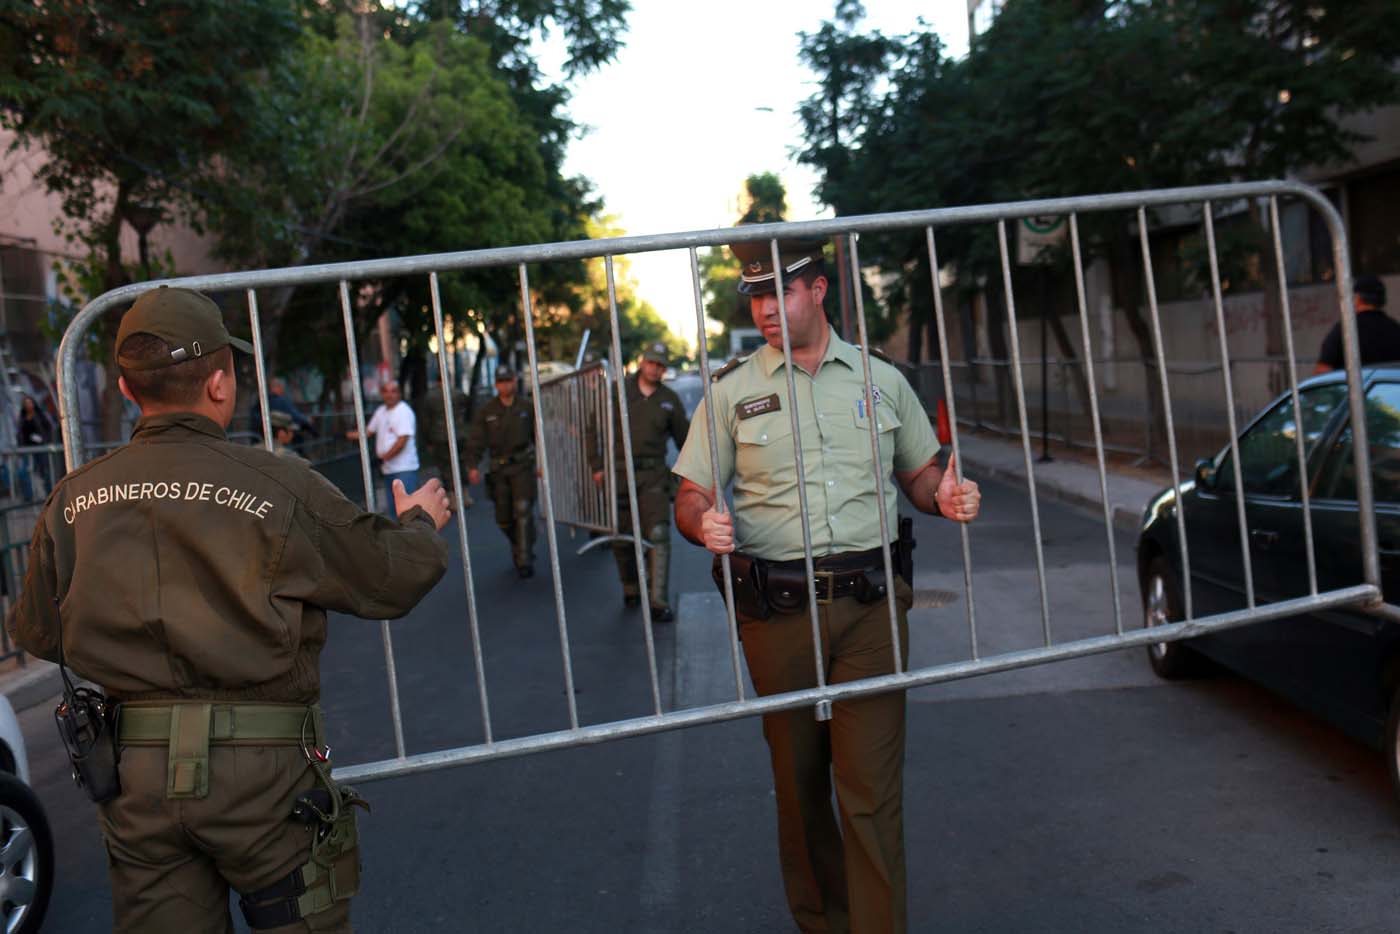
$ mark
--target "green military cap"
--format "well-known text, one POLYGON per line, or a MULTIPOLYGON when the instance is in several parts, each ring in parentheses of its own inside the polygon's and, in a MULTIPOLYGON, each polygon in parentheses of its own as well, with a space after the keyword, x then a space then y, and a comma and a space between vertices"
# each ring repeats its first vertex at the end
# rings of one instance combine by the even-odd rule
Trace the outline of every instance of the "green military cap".
MULTIPOLYGON (((775 292, 775 284, 770 241, 765 240, 730 244, 730 249, 742 265, 738 293, 748 295, 760 295, 775 292)), ((778 240, 779 255, 782 263, 784 280, 814 262, 822 262, 825 241, 817 239, 790 238, 778 240)))
POLYGON ((516 375, 510 367, 502 365, 497 367, 494 378, 495 383, 508 382, 512 382, 516 380, 516 375))
POLYGON ((115 345, 119 350, 127 337, 139 333, 150 334, 163 340, 172 348, 168 358, 138 361, 118 356, 120 366, 133 370, 153 370, 180 363, 229 346, 248 353, 254 352, 251 345, 230 335, 225 327, 219 307, 203 293, 187 289, 163 286, 142 295, 122 317, 115 345))
POLYGON ((666 345, 662 342, 658 341, 650 344, 645 347, 642 357, 643 361, 649 361, 658 363, 664 365, 669 365, 669 358, 666 345))
POLYGON ((274 429, 293 429, 295 423, 293 417, 287 412, 274 410, 269 413, 269 420, 274 429))

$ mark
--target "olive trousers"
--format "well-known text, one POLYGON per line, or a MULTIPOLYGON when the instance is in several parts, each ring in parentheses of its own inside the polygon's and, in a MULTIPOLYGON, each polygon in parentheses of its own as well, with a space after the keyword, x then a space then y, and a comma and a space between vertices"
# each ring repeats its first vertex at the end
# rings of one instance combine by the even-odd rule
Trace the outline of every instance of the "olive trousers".
MULTIPOLYGON (((636 471, 639 506, 638 515, 642 537, 653 546, 643 550, 647 574, 648 596, 653 607, 669 607, 669 572, 671 537, 671 482, 669 472, 664 469, 657 471, 636 471)), ((625 597, 640 597, 640 591, 634 546, 631 541, 613 543, 612 549, 625 597)), ((632 534, 630 503, 627 498, 625 474, 618 473, 618 532, 628 536, 632 534)))
MULTIPOLYGON (((906 877, 903 834, 902 781, 905 741, 905 699, 902 691, 833 703, 831 720, 817 721, 810 706, 763 716, 763 732, 769 748, 776 795, 780 860, 789 907, 803 934, 903 934, 906 930, 906 877), (840 818, 839 828, 831 806, 833 775, 840 818)), ((826 682, 835 684, 894 672, 888 602, 863 605, 848 596, 818 608, 826 682)), ((816 686, 811 619, 806 610, 760 620, 740 616, 742 645, 757 694, 767 696, 816 686)), ((896 580, 897 620, 904 665, 908 656, 907 612, 912 604, 912 591, 903 580, 896 580)))
MULTIPOLYGON (((290 745, 212 745, 209 750, 209 792, 203 799, 166 797, 168 748, 156 746, 123 746, 120 761, 121 795, 99 807, 99 818, 106 844, 113 901, 113 930, 119 934, 233 934, 229 906, 230 891, 256 892, 286 877, 310 858, 312 828, 289 819, 295 797, 318 782, 301 749, 290 745)), ((314 931, 351 932, 349 899, 291 925, 259 929, 259 934, 300 934, 314 931)))
POLYGON ((511 543, 513 564, 518 568, 533 564, 536 532, 534 514, 534 505, 537 493, 536 475, 531 465, 510 465, 490 473, 486 479, 494 505, 497 525, 511 543))

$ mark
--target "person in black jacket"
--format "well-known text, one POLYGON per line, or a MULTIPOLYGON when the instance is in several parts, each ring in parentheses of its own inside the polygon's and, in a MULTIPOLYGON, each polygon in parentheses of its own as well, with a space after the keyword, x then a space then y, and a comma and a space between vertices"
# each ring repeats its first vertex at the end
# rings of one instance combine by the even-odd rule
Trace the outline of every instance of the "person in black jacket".
MULTIPOLYGON (((1386 291, 1384 284, 1377 276, 1362 275, 1355 278, 1353 290, 1361 365, 1400 361, 1400 323, 1385 313, 1386 291)), ((1340 323, 1334 325, 1323 340, 1314 373, 1318 374, 1344 368, 1344 360, 1340 323)))

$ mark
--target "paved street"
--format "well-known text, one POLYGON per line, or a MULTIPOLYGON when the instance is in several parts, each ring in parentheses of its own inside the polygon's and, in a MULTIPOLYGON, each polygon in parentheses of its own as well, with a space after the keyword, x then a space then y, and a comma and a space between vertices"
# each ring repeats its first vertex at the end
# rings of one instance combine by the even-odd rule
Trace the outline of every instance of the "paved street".
MULTIPOLYGON (((962 932, 1390 932, 1400 907, 1392 869, 1400 857, 1400 816, 1377 755, 1258 689, 1228 676, 1172 686, 1155 680, 1139 650, 913 691, 906 788, 912 930, 962 932)), ((354 916, 359 931, 761 932, 790 930, 779 881, 766 753, 755 720, 725 724, 365 785, 375 810, 362 820, 366 879, 354 916)), ((478 507, 469 516, 493 723, 499 738, 568 726, 557 631, 547 573, 524 585, 514 577, 488 510, 478 507)), ((393 633, 410 751, 474 742, 481 734, 459 563, 446 583, 393 633)), ((649 713, 651 690, 638 615, 621 610, 611 558, 603 548, 578 558, 566 533, 561 546, 580 718, 585 723, 649 713)), ((973 532, 974 592, 981 655, 1040 644, 1042 628, 1025 491, 989 482, 983 517, 973 532)), ((46 930, 79 933, 107 930, 109 906, 102 848, 89 805, 71 788, 45 703, 22 715, 36 782, 59 838, 59 881, 46 930)), ((339 619, 325 661, 326 705, 337 762, 344 764, 393 753, 378 624, 339 619)), ((1052 630, 1057 641, 1113 631, 1104 530, 1090 515, 1042 499, 1052 630)), ((705 555, 678 540, 673 589, 685 594, 681 625, 656 628, 662 692, 667 705, 703 702, 707 685, 732 683, 727 653, 699 652, 716 634, 703 624, 715 611, 705 555), (685 662, 678 692, 675 659, 679 649, 685 662)), ((914 665, 968 657, 966 601, 911 615, 914 665)), ((919 521, 918 586, 963 590, 957 532, 946 522, 919 521)), ((1118 535, 1125 626, 1138 623, 1130 535, 1118 535)))

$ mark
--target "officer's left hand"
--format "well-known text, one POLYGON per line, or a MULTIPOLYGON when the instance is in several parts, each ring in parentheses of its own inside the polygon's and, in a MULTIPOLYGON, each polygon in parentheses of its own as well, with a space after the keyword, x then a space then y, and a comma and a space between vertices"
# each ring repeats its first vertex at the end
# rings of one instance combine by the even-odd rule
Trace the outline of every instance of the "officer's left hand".
POLYGON ((396 515, 401 516, 416 506, 423 508, 433 520, 439 531, 445 526, 451 515, 450 499, 439 479, 431 478, 410 495, 401 480, 394 480, 392 486, 395 502, 396 515))
POLYGON ((969 522, 976 518, 980 510, 980 490, 976 482, 965 479, 960 483, 956 481, 955 460, 950 454, 948 463, 944 470, 935 494, 940 513, 947 518, 960 522, 969 522))

